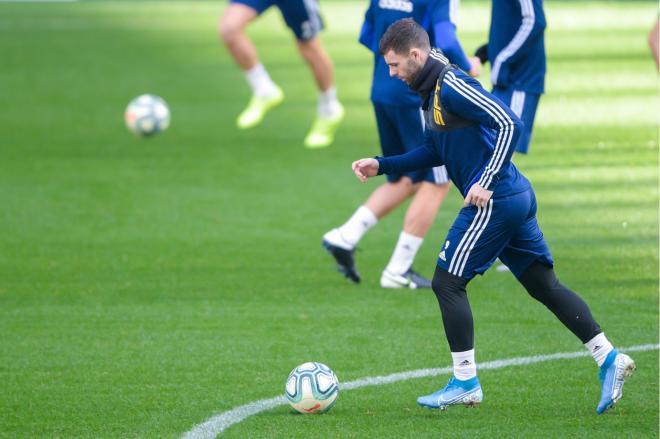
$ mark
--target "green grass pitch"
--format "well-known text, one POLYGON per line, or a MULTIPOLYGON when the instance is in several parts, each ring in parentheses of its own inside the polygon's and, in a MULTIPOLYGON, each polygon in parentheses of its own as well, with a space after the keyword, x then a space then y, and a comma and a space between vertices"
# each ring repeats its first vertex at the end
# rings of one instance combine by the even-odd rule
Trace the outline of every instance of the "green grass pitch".
MULTIPOLYGON (((297 364, 312 360, 330 365, 342 381, 451 364, 435 299, 431 292, 385 291, 376 285, 401 229, 403 208, 385 219, 365 237, 356 258, 365 282, 357 287, 341 279, 319 244, 322 233, 344 221, 379 182, 362 185, 351 175, 350 161, 378 153, 377 135, 368 97, 372 57, 355 41, 366 2, 321 2, 328 28, 322 37, 335 62, 338 89, 348 115, 331 149, 306 151, 301 144, 317 107, 314 84, 277 12, 270 11, 250 29, 267 68, 286 93, 285 103, 270 114, 259 129, 239 133, 233 120, 249 98, 247 85, 219 42, 216 29, 223 2, 172 1, 84 1, 76 3, 0 3, 0 438, 175 438, 214 415, 249 402, 281 395, 287 374, 297 364), (161 94, 171 106, 173 124, 165 134, 146 140, 134 137, 123 127, 123 110, 130 99, 141 93, 161 94)), ((657 15, 657 4, 630 2, 546 2, 548 67, 547 90, 541 101, 530 155, 513 159, 535 186, 540 207, 539 220, 556 258, 559 277, 587 300, 602 327, 617 346, 658 343, 658 78, 645 38, 657 15)), ((594 414, 600 391, 594 361, 584 358, 481 371, 485 402, 475 411, 456 407, 443 413, 417 408, 415 397, 445 385, 447 375, 345 391, 332 411, 322 416, 296 416, 286 405, 263 412, 227 429, 221 437, 246 438, 565 437, 658 437, 658 350, 633 354, 639 369, 625 387, 624 398, 613 412, 601 417, 594 414)), ((581 344, 507 274, 490 272, 470 284, 478 361, 582 350, 581 344)), ((462 201, 453 189, 416 259, 416 269, 430 277, 439 246, 462 201)), ((486 39, 489 4, 463 2, 458 35, 469 52, 486 39)))

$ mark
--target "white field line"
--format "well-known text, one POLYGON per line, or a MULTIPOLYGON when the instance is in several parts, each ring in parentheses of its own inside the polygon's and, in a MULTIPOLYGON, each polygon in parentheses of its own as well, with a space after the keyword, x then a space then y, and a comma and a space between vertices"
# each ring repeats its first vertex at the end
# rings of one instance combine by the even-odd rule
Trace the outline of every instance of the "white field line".
MULTIPOLYGON (((183 435, 183 439, 212 439, 233 425, 241 422, 251 416, 287 403, 285 396, 280 396, 273 398, 260 400, 237 407, 212 417, 203 423, 195 426, 188 432, 183 435)), ((423 369, 396 373, 384 376, 368 377, 341 384, 339 389, 344 390, 354 389, 369 386, 388 384, 411 379, 448 374, 452 372, 452 367, 423 369)), ((588 356, 589 352, 583 351, 573 352, 495 360, 478 364, 478 370, 497 369, 512 366, 522 366, 554 360, 571 359, 588 356)), ((645 344, 619 349, 624 352, 646 351, 658 349, 660 345, 654 344, 645 344)))

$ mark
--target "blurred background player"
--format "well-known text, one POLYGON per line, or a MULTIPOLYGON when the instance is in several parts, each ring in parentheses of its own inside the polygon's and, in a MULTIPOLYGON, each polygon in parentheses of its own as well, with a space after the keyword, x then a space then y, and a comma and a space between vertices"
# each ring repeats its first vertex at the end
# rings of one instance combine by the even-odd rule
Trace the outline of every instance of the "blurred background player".
MULTIPOLYGON (((434 35, 434 42, 452 61, 474 77, 480 73, 481 64, 477 57, 467 58, 456 36, 456 24, 459 1, 444 0, 383 1, 372 0, 365 15, 365 19, 359 41, 375 54, 371 94, 383 156, 402 154, 423 144, 424 123, 420 108, 421 104, 419 97, 400 81, 390 76, 388 67, 378 50, 378 41, 390 24, 402 18, 411 17, 434 35)), ((385 288, 431 288, 431 282, 417 273, 411 267, 425 235, 434 221, 437 211, 449 189, 448 176, 442 166, 405 174, 387 175, 387 182, 378 187, 363 205, 358 208, 345 224, 326 233, 323 238, 323 245, 336 261, 340 272, 356 284, 361 280, 354 263, 354 249, 364 234, 382 218, 408 198, 413 197, 405 216, 403 228, 391 258, 380 279, 380 285, 385 288)))
POLYGON ((658 19, 653 27, 649 33, 648 38, 648 42, 650 47, 656 64, 656 68, 660 69, 659 49, 660 43, 660 19, 658 19))
POLYGON ((493 86, 492 93, 510 107, 513 111, 525 123, 525 130, 516 146, 515 151, 524 154, 528 153, 536 110, 541 96, 544 91, 544 81, 546 70, 546 58, 544 44, 544 32, 546 24, 542 0, 492 0, 491 22, 488 43, 477 50, 476 54, 484 64, 488 60, 491 64, 491 81, 493 86))
POLYGON ((247 107, 238 117, 237 126, 242 129, 252 128, 261 122, 266 112, 282 102, 284 95, 282 90, 273 82, 265 68, 259 61, 255 47, 244 31, 246 26, 272 5, 276 5, 280 10, 287 25, 295 34, 298 49, 314 76, 319 93, 317 115, 312 127, 304 140, 305 146, 309 148, 321 148, 332 144, 335 131, 344 116, 344 109, 338 100, 334 80, 333 64, 323 47, 318 36, 323 27, 317 0, 232 0, 224 11, 219 23, 220 33, 225 45, 237 64, 244 72, 246 79, 252 90, 252 97, 247 107))

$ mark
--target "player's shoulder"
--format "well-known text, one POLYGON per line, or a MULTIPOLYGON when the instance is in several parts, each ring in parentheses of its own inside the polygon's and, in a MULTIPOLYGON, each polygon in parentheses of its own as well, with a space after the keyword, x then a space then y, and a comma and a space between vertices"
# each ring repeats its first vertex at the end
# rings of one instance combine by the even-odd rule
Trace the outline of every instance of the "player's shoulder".
POLYGON ((469 76, 469 75, 459 68, 454 66, 445 73, 442 79, 441 90, 443 91, 447 90, 448 93, 459 91, 466 88, 475 88, 482 89, 481 84, 475 79, 469 76))

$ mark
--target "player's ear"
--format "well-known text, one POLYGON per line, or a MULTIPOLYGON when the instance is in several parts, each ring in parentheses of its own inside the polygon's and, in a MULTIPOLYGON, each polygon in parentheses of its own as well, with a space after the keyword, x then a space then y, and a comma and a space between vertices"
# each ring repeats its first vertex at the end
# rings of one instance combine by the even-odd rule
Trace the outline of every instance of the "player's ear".
POLYGON ((414 47, 410 49, 409 56, 415 61, 419 63, 422 59, 422 53, 421 49, 414 47))

